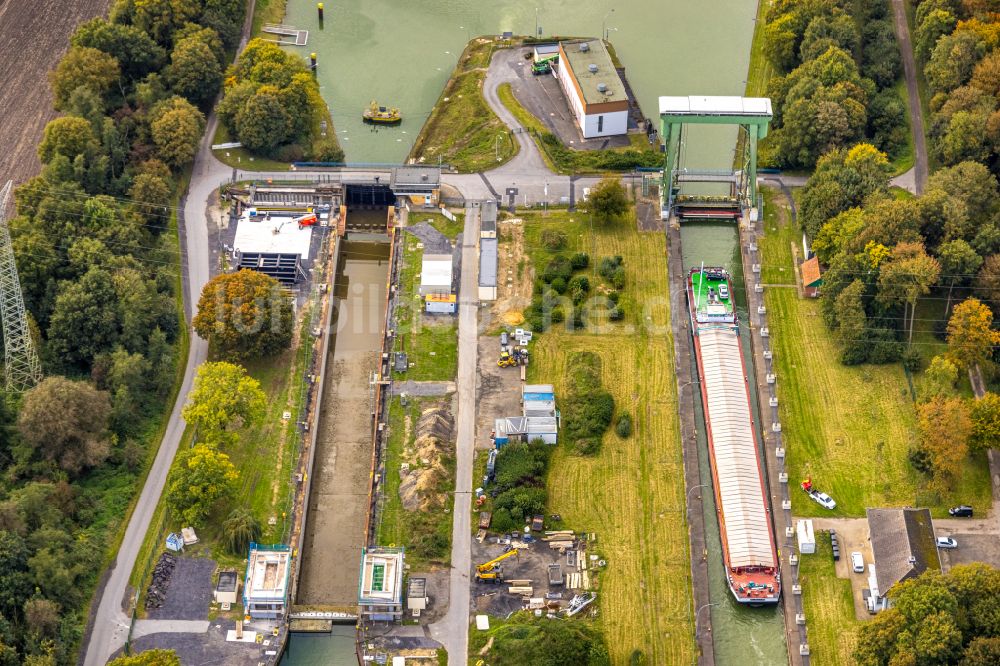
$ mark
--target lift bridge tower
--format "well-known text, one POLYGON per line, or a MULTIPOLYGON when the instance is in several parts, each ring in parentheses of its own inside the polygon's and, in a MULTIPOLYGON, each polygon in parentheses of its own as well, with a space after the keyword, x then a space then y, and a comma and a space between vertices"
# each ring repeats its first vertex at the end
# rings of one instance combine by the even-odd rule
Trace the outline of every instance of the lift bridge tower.
POLYGON ((42 374, 40 362, 31 339, 6 216, 7 203, 12 187, 12 182, 8 181, 0 190, 0 313, 3 324, 5 390, 12 395, 19 394, 31 388, 40 381, 42 374))

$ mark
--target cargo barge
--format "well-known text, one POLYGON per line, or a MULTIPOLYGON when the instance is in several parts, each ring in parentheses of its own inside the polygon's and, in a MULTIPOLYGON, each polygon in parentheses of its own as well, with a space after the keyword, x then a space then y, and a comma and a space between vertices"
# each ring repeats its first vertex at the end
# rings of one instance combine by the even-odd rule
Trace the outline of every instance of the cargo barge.
POLYGON ((749 605, 766 605, 778 603, 780 595, 780 574, 775 541, 771 528, 770 511, 764 483, 756 430, 751 409, 749 383, 745 368, 730 276, 724 268, 702 266, 691 270, 688 276, 687 293, 707 431, 712 474, 726 574, 729 587, 737 602, 749 605))

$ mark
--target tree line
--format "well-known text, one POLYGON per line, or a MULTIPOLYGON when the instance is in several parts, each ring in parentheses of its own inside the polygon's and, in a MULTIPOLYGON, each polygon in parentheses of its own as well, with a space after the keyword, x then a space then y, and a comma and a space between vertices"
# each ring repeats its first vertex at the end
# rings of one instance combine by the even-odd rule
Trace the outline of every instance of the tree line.
POLYGON ((47 378, 19 400, 2 401, 0 438, 0 663, 39 666, 74 663, 87 618, 82 615, 146 463, 175 379, 181 322, 176 297, 181 267, 170 227, 178 186, 197 149, 209 106, 222 86, 225 61, 238 42, 245 11, 243 0, 116 0, 107 19, 98 17, 79 26, 50 78, 54 107, 63 114, 47 125, 38 148, 42 172, 17 189, 10 228, 31 328, 47 378))
POLYGON ((762 149, 761 158, 783 168, 811 168, 823 154, 833 149, 845 147, 866 138, 882 151, 894 156, 906 147, 906 109, 894 86, 901 73, 900 57, 891 23, 888 0, 855 3, 848 0, 776 0, 767 11, 763 47, 766 58, 779 74, 770 79, 766 93, 774 103, 773 132, 762 149))

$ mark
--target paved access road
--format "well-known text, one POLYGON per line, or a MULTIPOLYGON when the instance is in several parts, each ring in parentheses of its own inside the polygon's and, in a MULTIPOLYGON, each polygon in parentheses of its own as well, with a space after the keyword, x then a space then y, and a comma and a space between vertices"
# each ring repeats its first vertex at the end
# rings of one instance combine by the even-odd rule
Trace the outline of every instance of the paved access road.
POLYGON ((928 161, 922 109, 917 80, 917 70, 905 12, 904 0, 891 0, 894 17, 894 26, 901 53, 903 67, 907 90, 911 129, 914 138, 915 158, 913 169, 895 179, 894 183, 919 195, 925 188, 928 175, 928 161))
POLYGON ((452 555, 450 575, 450 596, 447 614, 430 628, 431 637, 444 645, 452 664, 467 663, 470 616, 471 535, 472 472, 475 444, 477 360, 478 311, 478 244, 480 229, 479 206, 475 204, 466 209, 465 225, 462 237, 462 269, 459 293, 458 404, 456 446, 457 460, 453 518, 452 555))
MULTIPOLYGON (((169 470, 186 426, 181 414, 197 368, 207 358, 208 344, 192 332, 185 374, 161 444, 126 530, 119 550, 99 599, 91 633, 87 639, 84 666, 103 666, 114 652, 123 647, 128 635, 130 619, 123 611, 129 578, 163 490, 169 470)), ((182 261, 184 272, 185 304, 189 320, 192 306, 209 278, 208 237, 206 208, 209 197, 222 181, 230 176, 232 170, 213 158, 210 146, 214 129, 214 119, 206 132, 196 159, 190 187, 177 216, 183 230, 182 261)))

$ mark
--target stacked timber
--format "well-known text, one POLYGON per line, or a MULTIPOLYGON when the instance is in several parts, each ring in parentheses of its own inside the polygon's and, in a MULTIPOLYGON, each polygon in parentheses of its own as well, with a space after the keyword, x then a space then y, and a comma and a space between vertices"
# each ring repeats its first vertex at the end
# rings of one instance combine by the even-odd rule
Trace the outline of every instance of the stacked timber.
POLYGON ((512 586, 508 587, 509 594, 514 594, 526 596, 530 597, 533 592, 533 587, 527 586, 512 586))

